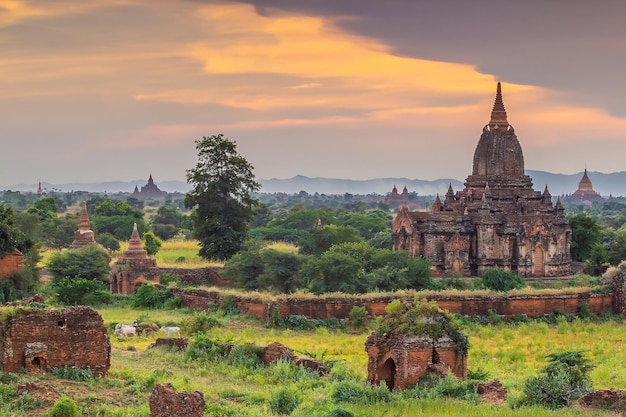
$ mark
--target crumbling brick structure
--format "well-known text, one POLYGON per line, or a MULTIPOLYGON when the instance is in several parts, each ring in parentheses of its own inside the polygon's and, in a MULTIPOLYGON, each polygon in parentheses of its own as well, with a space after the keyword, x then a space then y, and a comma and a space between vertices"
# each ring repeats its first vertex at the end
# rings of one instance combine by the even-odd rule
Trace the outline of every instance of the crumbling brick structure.
POLYGON ((512 271, 523 276, 566 276, 571 274, 571 229, 564 213, 564 208, 559 199, 553 204, 547 185, 543 192, 534 190, 532 180, 525 172, 523 152, 513 128, 508 122, 499 82, 490 121, 484 128, 474 154, 472 174, 467 177, 464 189, 455 193, 450 185, 443 200, 438 194, 430 211, 411 211, 406 207, 401 207, 392 223, 393 250, 407 250, 412 256, 430 259, 433 276, 475 276, 490 268, 496 268, 512 271))
POLYGON ((128 248, 112 267, 110 273, 110 288, 112 293, 126 294, 133 295, 136 286, 145 282, 160 283, 160 274, 156 264, 156 260, 148 257, 147 252, 144 250, 142 241, 137 230, 137 224, 135 223, 132 232, 128 248))
POLYGON ((0 280, 10 275, 15 272, 21 272, 23 268, 23 254, 19 250, 15 249, 14 250, 6 254, 0 258, 0 280))
POLYGON ((45 371, 66 366, 88 369, 96 376, 104 375, 109 371, 111 346, 108 334, 102 318, 99 313, 90 307, 77 306, 57 310, 33 307, 6 307, 14 310, 3 312, 4 319, 0 324, 0 369, 4 372, 16 372, 23 368, 29 371, 45 371))
POLYGON ((177 393, 169 382, 165 384, 157 384, 153 390, 149 401, 150 407, 150 417, 204 417, 204 412, 205 402, 203 394, 198 391, 192 393, 188 392, 183 392, 177 393))
POLYGON ((465 379, 467 375, 467 337, 462 334, 452 320, 450 315, 442 310, 433 302, 419 301, 415 307, 405 303, 398 303, 385 317, 379 326, 366 340, 365 349, 368 355, 368 379, 371 384, 378 385, 384 381, 389 390, 400 391, 417 382, 426 374, 445 375, 450 372, 457 377, 465 379))

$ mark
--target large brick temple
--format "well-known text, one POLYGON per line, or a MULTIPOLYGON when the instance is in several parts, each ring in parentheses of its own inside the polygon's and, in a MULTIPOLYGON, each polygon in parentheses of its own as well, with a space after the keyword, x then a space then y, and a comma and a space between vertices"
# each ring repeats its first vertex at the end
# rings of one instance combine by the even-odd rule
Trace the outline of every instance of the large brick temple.
POLYGON ((514 130, 508 122, 502 97, 501 86, 498 82, 495 101, 489 123, 485 125, 474 154, 472 174, 467 177, 464 190, 455 192, 450 185, 443 200, 438 194, 430 211, 411 211, 405 206, 399 210, 392 223, 393 250, 408 250, 411 256, 421 256, 430 260, 434 276, 474 276, 489 268, 498 268, 511 271, 523 276, 563 276, 571 274, 571 258, 570 254, 571 230, 564 214, 564 209, 559 199, 553 204, 547 185, 543 192, 533 190, 532 178, 525 174, 523 152, 514 130))

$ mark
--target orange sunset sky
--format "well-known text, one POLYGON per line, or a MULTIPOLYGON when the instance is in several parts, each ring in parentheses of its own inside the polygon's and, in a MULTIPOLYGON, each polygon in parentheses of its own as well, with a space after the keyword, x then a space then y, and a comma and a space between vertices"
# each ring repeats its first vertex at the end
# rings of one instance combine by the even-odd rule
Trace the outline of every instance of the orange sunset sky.
POLYGON ((151 173, 156 181, 181 180, 196 161, 195 139, 220 133, 237 142, 239 152, 253 165, 256 178, 287 178, 297 176, 360 179, 399 177, 426 179, 450 178, 462 180, 471 172, 472 156, 483 126, 488 122, 498 80, 503 82, 504 104, 524 151, 526 168, 568 174, 583 171, 617 172, 626 169, 626 30, 623 23, 626 2, 611 0, 498 1, 486 0, 315 0, 204 1, 200 0, 0 0, 0 186, 43 181, 51 183, 145 180, 151 173))

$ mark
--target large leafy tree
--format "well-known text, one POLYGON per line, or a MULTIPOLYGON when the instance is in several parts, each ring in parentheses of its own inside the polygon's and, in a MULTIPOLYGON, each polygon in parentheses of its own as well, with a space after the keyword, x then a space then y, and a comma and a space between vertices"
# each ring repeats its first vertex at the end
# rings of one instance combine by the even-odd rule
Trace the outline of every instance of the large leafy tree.
POLYGON ((238 252, 246 239, 249 225, 254 216, 254 208, 259 202, 251 195, 260 189, 260 185, 254 177, 252 165, 237 152, 236 143, 220 135, 205 137, 196 141, 196 149, 198 153, 198 161, 194 169, 187 170, 187 181, 193 188, 185 197, 185 207, 193 209, 194 235, 199 240, 201 248, 199 254, 206 259, 228 259, 238 252))
POLYGON ((573 261, 585 262, 590 257, 592 247, 600 241, 601 230, 600 227, 594 219, 583 214, 577 214, 569 217, 569 223, 572 230, 572 237, 570 250, 573 261))

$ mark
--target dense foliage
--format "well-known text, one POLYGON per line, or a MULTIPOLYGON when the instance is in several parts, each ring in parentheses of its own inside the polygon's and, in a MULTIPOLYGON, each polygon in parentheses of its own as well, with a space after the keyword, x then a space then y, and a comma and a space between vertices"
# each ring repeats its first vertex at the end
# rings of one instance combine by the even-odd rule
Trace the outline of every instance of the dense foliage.
POLYGON ((469 347, 469 342, 467 337, 462 332, 462 324, 456 320, 452 314, 441 309, 436 302, 423 300, 415 299, 412 305, 398 300, 392 301, 386 308, 386 316, 377 318, 377 327, 375 331, 376 335, 381 336, 385 333, 390 334, 425 335, 435 340, 447 336, 457 343, 457 350, 461 353, 466 354, 469 347))
POLYGON ((195 236, 201 243, 200 255, 206 259, 228 259, 239 251, 247 237, 248 227, 254 216, 254 208, 257 202, 251 194, 261 188, 253 174, 253 168, 246 159, 237 153, 236 144, 219 133, 217 136, 204 137, 196 142, 196 148, 198 152, 198 161, 194 169, 187 170, 187 181, 194 188, 185 196, 185 206, 194 210, 192 215, 195 236))
POLYGON ((66 277, 71 279, 80 278, 91 280, 97 280, 103 282, 108 282, 109 276, 111 256, 104 250, 96 245, 88 245, 81 248, 73 250, 69 250, 52 254, 47 264, 47 268, 51 275, 53 283, 57 283, 66 277))
POLYGON ((582 351, 568 351, 560 353, 553 353, 548 356, 549 361, 541 375, 529 378, 524 387, 525 402, 545 406, 549 408, 559 408, 567 405, 570 400, 578 398, 591 390, 591 382, 590 373, 593 367, 589 359, 585 357, 582 351))
POLYGON ((509 291, 513 289, 519 289, 524 287, 525 283, 522 277, 512 272, 499 269, 487 269, 482 274, 479 282, 483 287, 494 291, 503 292, 509 291))

